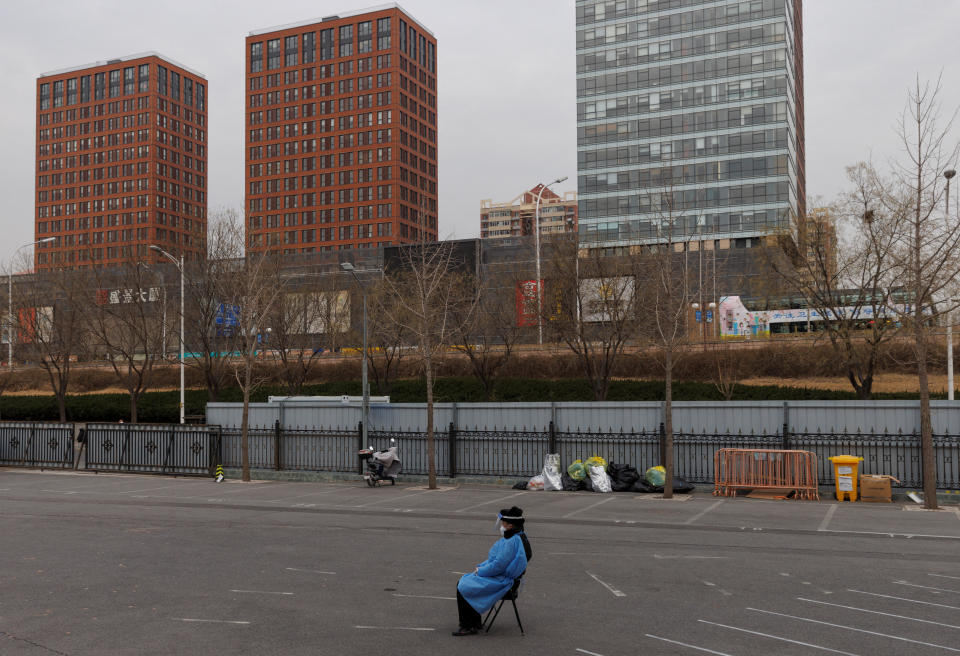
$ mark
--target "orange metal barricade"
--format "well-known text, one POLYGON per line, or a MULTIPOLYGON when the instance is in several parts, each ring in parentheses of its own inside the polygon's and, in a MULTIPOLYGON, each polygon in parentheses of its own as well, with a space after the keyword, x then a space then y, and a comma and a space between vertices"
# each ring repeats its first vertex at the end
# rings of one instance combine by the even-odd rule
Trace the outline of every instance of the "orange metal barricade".
POLYGON ((819 500, 817 460, 816 455, 810 451, 789 450, 746 449, 721 449, 715 452, 714 463, 715 496, 735 496, 740 489, 796 489, 796 499, 814 499, 819 500))

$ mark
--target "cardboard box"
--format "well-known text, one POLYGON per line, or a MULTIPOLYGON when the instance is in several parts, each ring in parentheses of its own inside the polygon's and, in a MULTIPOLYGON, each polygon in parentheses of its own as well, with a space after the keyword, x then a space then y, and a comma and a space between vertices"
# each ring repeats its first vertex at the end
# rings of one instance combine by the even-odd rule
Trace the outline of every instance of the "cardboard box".
POLYGON ((892 499, 891 482, 900 480, 888 475, 860 475, 860 500, 864 502, 880 502, 891 503, 892 499))

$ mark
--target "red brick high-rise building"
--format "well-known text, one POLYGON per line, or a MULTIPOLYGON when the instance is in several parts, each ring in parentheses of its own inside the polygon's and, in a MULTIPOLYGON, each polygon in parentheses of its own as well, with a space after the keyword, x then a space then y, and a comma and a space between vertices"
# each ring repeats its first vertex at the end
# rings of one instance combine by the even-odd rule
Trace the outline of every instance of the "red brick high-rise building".
POLYGON ((431 33, 396 4, 380 8, 251 32, 246 41, 246 228, 248 252, 270 251, 291 254, 387 245, 437 239, 437 155, 436 40, 431 33))
POLYGON ((207 80, 201 75, 153 52, 42 74, 37 80, 36 222, 35 239, 56 239, 37 248, 35 259, 37 270, 114 265, 157 258, 148 250, 151 243, 192 260, 202 257, 206 233, 207 183, 207 80))

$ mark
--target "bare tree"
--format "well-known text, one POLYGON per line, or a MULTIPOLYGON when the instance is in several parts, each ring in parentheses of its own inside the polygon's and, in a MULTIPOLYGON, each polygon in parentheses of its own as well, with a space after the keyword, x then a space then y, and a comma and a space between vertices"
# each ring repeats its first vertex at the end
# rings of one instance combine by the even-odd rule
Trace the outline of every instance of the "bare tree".
POLYGON ((956 288, 960 266, 960 224, 956 217, 947 217, 943 209, 945 194, 943 172, 955 165, 960 154, 960 145, 951 137, 957 112, 952 112, 948 121, 942 121, 939 97, 941 84, 921 83, 918 77, 908 94, 907 106, 901 116, 898 130, 905 152, 905 159, 894 164, 883 199, 885 212, 895 227, 897 238, 892 252, 894 273, 909 293, 909 303, 901 315, 907 333, 911 335, 920 393, 921 417, 921 447, 923 478, 924 504, 927 509, 936 509, 936 470, 931 421, 928 364, 934 330, 941 317, 957 308, 956 288))
POLYGON ((160 313, 161 290, 149 276, 150 272, 135 263, 109 269, 93 268, 94 282, 98 288, 88 315, 88 329, 96 348, 104 355, 110 364, 119 383, 128 391, 130 398, 130 418, 135 424, 138 420, 138 402, 143 393, 149 388, 155 364, 162 359, 162 323, 160 313))
POLYGON ((284 288, 288 290, 277 298, 270 316, 270 353, 278 364, 279 374, 289 395, 300 395, 306 381, 315 373, 319 359, 325 349, 334 350, 339 346, 349 324, 349 313, 348 292, 337 288, 335 277, 331 275, 320 278, 307 278, 308 282, 297 285, 289 279, 280 280, 281 275, 278 268, 278 288, 284 288), (323 342, 322 349, 315 341, 322 336, 323 342))
POLYGON ((36 274, 22 286, 18 305, 23 308, 19 314, 19 329, 21 345, 27 359, 34 362, 44 370, 53 393, 57 401, 60 421, 66 422, 66 402, 74 359, 82 349, 86 339, 86 315, 90 302, 89 295, 91 291, 84 283, 86 279, 82 271, 55 270, 36 274))
POLYGON ((513 351, 522 331, 517 318, 514 294, 518 281, 513 276, 502 275, 482 282, 466 281, 479 287, 475 304, 455 305, 453 309, 456 332, 453 348, 467 357, 474 375, 483 385, 485 400, 490 401, 493 397, 495 383, 500 371, 513 358, 513 351))
POLYGON ((242 467, 242 481, 250 482, 249 435, 249 407, 251 394, 268 380, 268 376, 258 374, 255 368, 263 348, 269 321, 279 297, 284 293, 284 288, 278 286, 280 279, 275 273, 279 264, 276 258, 266 253, 248 255, 244 260, 237 262, 228 280, 223 283, 223 299, 232 306, 233 322, 233 350, 239 353, 240 365, 235 371, 235 377, 242 393, 241 439, 242 467))
POLYGON ((662 463, 665 469, 664 498, 672 498, 673 490, 674 464, 672 400, 674 368, 690 340, 688 325, 692 299, 690 262, 685 254, 689 244, 680 238, 679 222, 682 218, 675 208, 677 196, 668 180, 664 191, 650 196, 652 215, 658 231, 658 243, 644 248, 639 256, 634 259, 638 290, 642 290, 643 298, 638 300, 644 310, 644 318, 641 330, 664 374, 664 435, 662 449, 662 463))
POLYGON ((540 319, 556 340, 565 343, 578 359, 582 370, 591 385, 595 400, 601 401, 606 399, 615 366, 628 342, 637 336, 637 293, 632 263, 621 258, 604 256, 597 248, 580 254, 575 239, 553 239, 549 245, 546 272, 550 286, 545 290, 540 319))
POLYGON ((866 164, 848 167, 847 174, 854 188, 841 201, 828 208, 825 214, 813 214, 796 218, 793 233, 780 236, 780 243, 790 256, 789 260, 773 259, 771 266, 793 291, 805 299, 808 310, 818 314, 816 325, 821 328, 845 370, 847 378, 859 398, 868 399, 883 350, 896 333, 898 324, 892 305, 899 290, 895 284, 892 252, 899 236, 892 223, 879 215, 883 190, 872 169, 866 164))
POLYGON ((729 342, 717 341, 711 346, 712 366, 712 378, 714 386, 726 401, 730 401, 734 395, 736 387, 743 378, 745 369, 740 351, 732 346, 729 342))
MULTIPOLYGON (((368 363, 379 395, 390 395, 393 382, 399 371, 402 361, 408 354, 408 346, 412 336, 408 333, 405 322, 397 322, 396 318, 403 314, 403 307, 400 299, 393 294, 391 284, 384 278, 369 283, 368 292, 368 363)), ((353 343, 362 342, 362 325, 358 325, 351 330, 353 343)))
POLYGON ((476 301, 476 291, 459 271, 451 242, 421 243, 400 248, 400 266, 385 274, 385 281, 393 298, 386 310, 393 313, 385 318, 402 326, 416 346, 426 379, 427 415, 428 479, 430 489, 436 489, 436 454, 434 428, 434 370, 436 357, 450 344, 452 336, 457 333, 457 320, 468 320, 476 301))
POLYGON ((233 376, 231 363, 234 341, 235 320, 232 303, 226 303, 230 280, 242 260, 244 251, 242 222, 237 211, 227 209, 212 215, 208 223, 206 246, 206 258, 186 263, 185 280, 185 350, 192 355, 186 359, 186 364, 201 372, 210 401, 216 401, 221 391, 233 376))

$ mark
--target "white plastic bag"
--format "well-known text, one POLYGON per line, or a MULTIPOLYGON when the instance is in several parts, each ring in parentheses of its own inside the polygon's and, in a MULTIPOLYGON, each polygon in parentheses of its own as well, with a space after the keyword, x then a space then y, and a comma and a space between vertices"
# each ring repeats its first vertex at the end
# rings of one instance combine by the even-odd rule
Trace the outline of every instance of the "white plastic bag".
POLYGON ((531 478, 527 485, 527 490, 544 490, 544 479, 543 475, 536 475, 531 478))
POLYGON ((547 454, 542 471, 543 483, 543 489, 549 491, 557 491, 562 490, 560 467, 560 458, 559 454, 547 454))
POLYGON ((611 479, 602 466, 589 466, 588 468, 589 474, 594 491, 605 493, 612 492, 612 483, 611 479))

